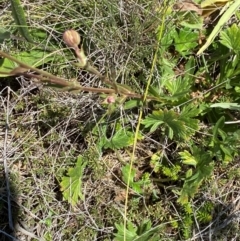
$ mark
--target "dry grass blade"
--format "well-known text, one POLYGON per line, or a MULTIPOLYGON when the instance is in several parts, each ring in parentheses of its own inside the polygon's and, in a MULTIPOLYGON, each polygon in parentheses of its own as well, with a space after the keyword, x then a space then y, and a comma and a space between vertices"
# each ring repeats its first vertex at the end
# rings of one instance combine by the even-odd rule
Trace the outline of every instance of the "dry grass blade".
POLYGON ((7 96, 6 116, 5 129, 4 145, 3 150, 3 161, 4 167, 5 177, 7 192, 7 196, 8 212, 8 216, 9 228, 12 230, 14 230, 13 221, 12 216, 13 218, 12 209, 11 198, 12 194, 11 193, 9 180, 10 180, 9 174, 8 161, 8 139, 9 121, 9 111, 10 95, 10 91, 8 87, 7 96))

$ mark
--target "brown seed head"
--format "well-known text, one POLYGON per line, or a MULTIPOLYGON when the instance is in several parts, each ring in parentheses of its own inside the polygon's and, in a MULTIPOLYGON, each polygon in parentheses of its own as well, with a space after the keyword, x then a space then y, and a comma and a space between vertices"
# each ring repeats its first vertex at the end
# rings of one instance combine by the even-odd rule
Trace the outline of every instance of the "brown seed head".
POLYGON ((81 38, 79 34, 74 30, 66 30, 63 34, 63 40, 67 46, 71 47, 75 49, 78 48, 79 43, 80 45, 81 38))

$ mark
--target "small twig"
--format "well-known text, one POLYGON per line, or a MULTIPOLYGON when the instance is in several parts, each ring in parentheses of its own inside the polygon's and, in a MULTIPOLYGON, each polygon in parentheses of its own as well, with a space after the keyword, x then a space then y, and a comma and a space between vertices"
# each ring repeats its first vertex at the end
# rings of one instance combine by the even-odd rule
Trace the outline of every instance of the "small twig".
POLYGON ((17 223, 15 229, 16 227, 16 230, 29 237, 40 241, 45 241, 45 239, 40 237, 38 237, 33 233, 27 230, 22 227, 21 227, 19 223, 17 223))

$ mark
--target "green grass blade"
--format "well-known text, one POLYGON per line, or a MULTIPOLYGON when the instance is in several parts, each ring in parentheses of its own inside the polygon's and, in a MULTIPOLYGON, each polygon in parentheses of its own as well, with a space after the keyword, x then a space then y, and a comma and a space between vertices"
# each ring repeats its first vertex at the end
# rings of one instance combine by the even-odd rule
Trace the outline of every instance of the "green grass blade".
POLYGON ((237 0, 233 2, 222 16, 215 27, 212 32, 208 38, 206 42, 200 49, 197 53, 197 55, 199 55, 203 53, 214 40, 215 38, 221 30, 223 26, 231 17, 238 8, 239 8, 240 4, 240 0, 237 0))
POLYGON ((28 29, 28 28, 26 20, 23 9, 21 5, 20 0, 11 0, 11 4, 12 14, 18 29, 18 30, 23 37, 29 42, 34 42, 30 33, 28 29))

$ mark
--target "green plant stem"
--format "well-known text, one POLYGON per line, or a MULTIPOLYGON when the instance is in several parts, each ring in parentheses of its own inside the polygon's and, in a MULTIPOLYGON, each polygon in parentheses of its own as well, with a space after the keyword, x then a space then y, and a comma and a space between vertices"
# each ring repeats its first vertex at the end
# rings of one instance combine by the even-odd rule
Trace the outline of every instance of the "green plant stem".
POLYGON ((86 66, 85 66, 82 68, 88 71, 88 72, 97 76, 106 84, 109 85, 115 89, 115 93, 119 93, 119 88, 123 90, 123 92, 125 91, 129 92, 130 91, 125 88, 120 86, 119 86, 114 82, 110 81, 110 79, 100 73, 96 68, 89 64, 89 62, 87 62, 86 66))

